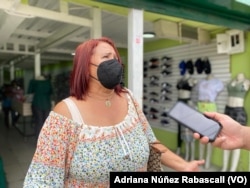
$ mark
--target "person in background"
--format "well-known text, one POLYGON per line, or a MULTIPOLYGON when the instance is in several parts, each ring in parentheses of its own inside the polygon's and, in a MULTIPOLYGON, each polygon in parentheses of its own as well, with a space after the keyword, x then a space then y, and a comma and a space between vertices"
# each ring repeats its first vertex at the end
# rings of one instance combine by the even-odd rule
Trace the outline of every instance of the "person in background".
MULTIPOLYGON (((73 68, 70 80, 70 96, 57 103, 53 110, 50 113, 43 126, 39 136, 36 151, 30 165, 24 181, 24 188, 32 187, 109 187, 109 172, 114 171, 146 171, 149 154, 149 143, 154 143, 158 141, 143 112, 138 103, 133 96, 131 91, 121 85, 122 74, 123 72, 121 58, 112 40, 105 37, 95 39, 90 39, 79 45, 76 49, 73 64, 73 68)), ((171 168, 177 171, 199 171, 199 166, 204 164, 204 160, 196 160, 188 162, 168 149, 162 155, 161 160, 162 164, 171 168)))
MULTIPOLYGON (((12 104, 16 103, 17 102, 23 103, 25 100, 24 91, 20 85, 17 80, 13 80, 11 83, 12 97, 12 104)), ((17 122, 20 116, 20 113, 18 112, 12 107, 12 124, 14 127, 17 122)))
POLYGON ((31 80, 29 84, 28 90, 28 94, 33 94, 32 105, 31 103, 33 118, 34 123, 35 131, 34 129, 36 139, 38 139, 39 134, 42 127, 51 110, 52 106, 52 101, 51 96, 52 98, 53 90, 52 85, 50 80, 45 78, 42 74, 41 76, 37 76, 36 79, 31 80))
MULTIPOLYGON (((219 122, 222 126, 222 128, 220 132, 213 143, 211 144, 215 147, 222 148, 220 149, 227 150, 244 149, 250 151, 250 127, 245 125, 242 125, 238 122, 233 119, 229 116, 228 115, 216 112, 204 112, 204 115, 219 122)), ((210 139, 206 136, 201 137, 198 133, 194 133, 193 136, 195 139, 199 140, 201 144, 208 144, 210 139)))
POLYGON ((1 89, 2 106, 2 110, 4 115, 4 123, 6 128, 9 129, 11 124, 10 123, 10 117, 12 110, 12 89, 11 84, 4 84, 1 89))

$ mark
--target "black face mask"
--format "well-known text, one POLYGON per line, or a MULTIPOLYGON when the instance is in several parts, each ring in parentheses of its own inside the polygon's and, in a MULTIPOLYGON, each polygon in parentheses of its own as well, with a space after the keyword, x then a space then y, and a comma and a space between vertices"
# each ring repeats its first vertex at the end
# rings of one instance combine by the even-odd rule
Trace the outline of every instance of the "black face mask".
POLYGON ((101 64, 97 65, 90 63, 93 65, 97 67, 97 73, 98 79, 92 76, 91 77, 99 81, 105 88, 110 89, 114 89, 115 87, 116 86, 121 83, 122 78, 122 74, 123 70, 122 66, 116 59, 113 59, 102 62, 101 64))

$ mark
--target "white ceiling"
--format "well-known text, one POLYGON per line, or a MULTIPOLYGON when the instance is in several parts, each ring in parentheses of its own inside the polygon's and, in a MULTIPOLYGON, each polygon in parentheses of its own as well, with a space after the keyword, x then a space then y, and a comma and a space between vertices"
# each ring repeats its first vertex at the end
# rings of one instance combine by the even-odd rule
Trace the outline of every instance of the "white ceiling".
MULTIPOLYGON (((0 65, 7 67, 11 61, 15 64, 15 68, 32 68, 34 63, 34 53, 39 50, 41 54, 41 61, 42 65, 64 61, 71 61, 72 57, 71 53, 74 51, 77 45, 90 37, 93 20, 91 16, 93 11, 93 7, 73 4, 58 0, 29 0, 29 5, 20 4, 20 0, 1 0, 0 7, 0 65)), ((114 40, 118 47, 127 48, 127 35, 128 21, 126 16, 102 10, 101 13, 102 36, 110 37, 114 40)), ((153 31, 153 22, 145 21, 144 24, 144 31, 153 31)), ((202 24, 206 28, 206 24, 202 24)))

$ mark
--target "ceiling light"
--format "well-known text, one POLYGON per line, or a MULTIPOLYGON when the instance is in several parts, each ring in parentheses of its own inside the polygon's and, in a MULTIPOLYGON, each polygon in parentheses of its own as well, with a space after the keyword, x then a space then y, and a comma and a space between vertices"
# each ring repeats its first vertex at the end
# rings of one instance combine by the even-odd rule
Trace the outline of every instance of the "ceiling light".
POLYGON ((144 32, 143 35, 144 38, 154 38, 155 37, 155 33, 153 32, 144 32))
POLYGON ((14 10, 5 10, 6 13, 10 15, 18 16, 19 17, 30 18, 34 18, 35 16, 29 14, 21 13, 23 12, 18 12, 14 10))

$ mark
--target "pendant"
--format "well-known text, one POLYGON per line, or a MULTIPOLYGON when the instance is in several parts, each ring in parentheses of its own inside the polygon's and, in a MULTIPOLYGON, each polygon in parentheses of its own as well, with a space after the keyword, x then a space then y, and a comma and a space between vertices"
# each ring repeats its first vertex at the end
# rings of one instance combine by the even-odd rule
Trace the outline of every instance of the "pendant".
POLYGON ((111 105, 111 101, 108 99, 106 99, 105 104, 106 107, 110 107, 111 105))

